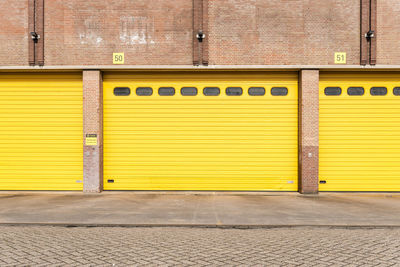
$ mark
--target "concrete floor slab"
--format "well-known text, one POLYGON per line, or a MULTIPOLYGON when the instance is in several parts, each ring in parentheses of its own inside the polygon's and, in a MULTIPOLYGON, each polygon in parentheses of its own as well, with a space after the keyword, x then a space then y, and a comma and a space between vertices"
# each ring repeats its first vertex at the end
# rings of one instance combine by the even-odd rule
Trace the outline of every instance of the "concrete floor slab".
POLYGON ((104 192, 100 194, 89 194, 65 192, 0 192, 0 224, 56 224, 79 225, 123 225, 136 226, 149 225, 238 226, 394 226, 400 226, 400 193, 321 193, 317 195, 303 195, 296 193, 257 193, 253 194, 233 193, 192 193, 114 192, 104 192))

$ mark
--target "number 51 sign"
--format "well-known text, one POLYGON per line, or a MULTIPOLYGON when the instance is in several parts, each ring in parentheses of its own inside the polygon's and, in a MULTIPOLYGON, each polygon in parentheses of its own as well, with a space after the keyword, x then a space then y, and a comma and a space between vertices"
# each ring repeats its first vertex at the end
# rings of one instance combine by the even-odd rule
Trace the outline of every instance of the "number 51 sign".
POLYGON ((124 64, 124 53, 113 53, 113 64, 124 64))
POLYGON ((335 57, 334 62, 336 64, 346 64, 346 53, 344 52, 336 52, 334 56, 335 57))

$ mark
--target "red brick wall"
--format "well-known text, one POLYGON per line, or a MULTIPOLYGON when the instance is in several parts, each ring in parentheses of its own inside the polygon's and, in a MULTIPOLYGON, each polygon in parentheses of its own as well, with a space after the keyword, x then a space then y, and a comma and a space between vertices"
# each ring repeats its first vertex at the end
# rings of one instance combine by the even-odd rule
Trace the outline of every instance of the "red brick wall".
POLYGON ((219 0, 217 1, 209 1, 209 25, 210 35, 209 42, 210 64, 314 64, 334 64, 334 52, 347 52, 347 64, 360 64, 360 0, 327 0, 321 1, 305 0, 219 0))
POLYGON ((19 65, 29 65, 28 60, 28 0, 1 0, 0 3, 0 54, 0 66, 19 65))
POLYGON ((400 64, 400 0, 385 0, 383 1, 377 1, 377 40, 377 64, 390 65, 396 65, 400 64))
MULTIPOLYGON (((206 38, 209 43, 209 65, 265 64, 270 65, 317 65, 334 64, 333 52, 347 52, 347 64, 356 65, 360 64, 360 0, 327 0, 321 1, 303 0, 209 0, 209 34, 206 38)), ((192 65, 193 23, 192 0, 45 0, 45 65, 112 65, 112 52, 125 52, 125 64, 140 65, 192 65)), ((0 66, 28 66, 28 0, 0 0, 0 66)), ((400 1, 396 0, 377 1, 377 65, 398 65, 400 60, 400 1)))
POLYGON ((45 65, 112 65, 112 52, 125 52, 125 64, 139 65, 154 64, 192 64, 192 0, 176 0, 172 1, 160 0, 90 0, 47 0, 45 6, 45 65))

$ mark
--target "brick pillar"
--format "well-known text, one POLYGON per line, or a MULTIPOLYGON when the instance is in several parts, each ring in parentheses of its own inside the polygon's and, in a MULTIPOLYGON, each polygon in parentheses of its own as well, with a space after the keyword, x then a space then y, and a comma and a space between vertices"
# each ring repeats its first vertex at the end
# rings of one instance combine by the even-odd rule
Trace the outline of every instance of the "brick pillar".
POLYGON ((318 193, 319 175, 318 171, 319 163, 319 70, 300 70, 299 95, 299 191, 302 193, 318 193))
POLYGON ((209 63, 209 34, 208 25, 209 15, 209 11, 208 4, 209 6, 208 0, 203 0, 202 3, 202 28, 203 32, 205 35, 206 36, 202 43, 201 47, 202 49, 202 64, 207 66, 209 63))
POLYGON ((369 18, 370 6, 369 4, 370 0, 361 0, 361 13, 360 17, 361 21, 361 28, 360 35, 361 33, 360 40, 360 63, 361 65, 365 65, 367 64, 369 60, 368 61, 369 54, 368 56, 369 45, 367 39, 365 35, 369 30, 369 18))
POLYGON ((193 0, 193 65, 197 66, 198 65, 200 64, 200 49, 201 47, 199 42, 197 38, 198 33, 201 28, 201 1, 199 0, 193 0))
POLYGON ((29 65, 33 66, 34 64, 35 66, 35 43, 33 39, 31 37, 31 32, 35 32, 35 0, 29 0, 28 3, 28 46, 29 58, 28 56, 29 65))
POLYGON ((84 136, 83 177, 83 192, 92 192, 97 193, 102 191, 103 187, 103 128, 102 85, 102 75, 100 71, 96 70, 85 70, 83 73, 83 124, 84 136))
POLYGON ((208 0, 193 0, 193 65, 208 65, 208 60, 209 56, 208 45, 208 0), (204 38, 200 43, 196 35, 201 31, 205 36, 205 40, 204 38))
POLYGON ((377 28, 377 0, 371 0, 370 5, 370 29, 375 32, 374 33, 375 37, 370 39, 370 64, 372 65, 376 65, 377 44, 377 35, 378 37, 377 28))
POLYGON ((41 36, 36 44, 36 50, 35 59, 37 64, 41 66, 45 65, 44 64, 44 0, 36 0, 35 3, 36 3, 35 10, 35 31, 41 36))

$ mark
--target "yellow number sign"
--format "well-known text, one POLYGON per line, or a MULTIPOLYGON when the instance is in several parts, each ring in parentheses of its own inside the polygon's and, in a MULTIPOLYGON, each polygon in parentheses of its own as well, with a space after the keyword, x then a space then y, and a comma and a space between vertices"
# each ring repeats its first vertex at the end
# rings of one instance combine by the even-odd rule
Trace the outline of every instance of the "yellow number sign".
POLYGON ((344 52, 336 52, 334 56, 335 57, 334 60, 335 64, 346 64, 346 53, 344 52))
POLYGON ((124 53, 113 53, 113 64, 124 64, 124 53))

